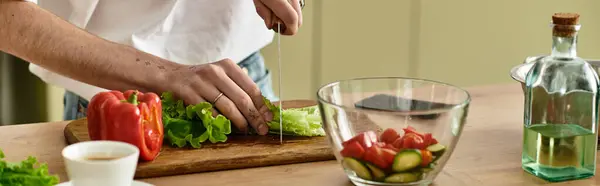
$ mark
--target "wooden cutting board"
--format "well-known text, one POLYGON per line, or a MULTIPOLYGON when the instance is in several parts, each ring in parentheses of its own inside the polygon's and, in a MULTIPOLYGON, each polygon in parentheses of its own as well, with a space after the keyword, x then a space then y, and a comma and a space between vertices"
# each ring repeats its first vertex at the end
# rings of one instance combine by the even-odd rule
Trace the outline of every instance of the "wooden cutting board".
MULTIPOLYGON (((220 143, 214 144, 208 143, 204 143, 201 149, 183 148, 174 148, 165 143, 159 156, 153 162, 139 162, 134 178, 144 178, 214 171, 287 164, 331 160, 335 159, 326 137, 299 137, 283 136, 284 144, 279 144, 279 135, 255 136, 231 135, 226 143, 220 143)), ((69 144, 90 140, 88 135, 87 126, 87 120, 85 119, 75 120, 68 124, 64 130, 64 134, 69 144)), ((317 103, 311 100, 292 100, 282 102, 282 108, 295 108, 315 105, 317 103)))

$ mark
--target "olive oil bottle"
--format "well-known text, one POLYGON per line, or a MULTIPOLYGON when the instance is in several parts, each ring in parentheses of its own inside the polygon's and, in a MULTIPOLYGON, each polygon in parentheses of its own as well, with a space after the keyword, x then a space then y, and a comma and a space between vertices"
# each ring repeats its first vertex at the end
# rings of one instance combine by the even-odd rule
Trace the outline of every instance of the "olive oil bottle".
POLYGON ((591 65, 577 56, 577 35, 580 28, 579 21, 579 15, 574 13, 557 13, 552 16, 552 36, 553 42, 551 54, 535 61, 533 66, 526 77, 523 150, 522 155, 522 166, 524 170, 542 179, 553 182, 587 178, 594 176, 596 167, 597 137, 599 82, 597 73, 591 65))

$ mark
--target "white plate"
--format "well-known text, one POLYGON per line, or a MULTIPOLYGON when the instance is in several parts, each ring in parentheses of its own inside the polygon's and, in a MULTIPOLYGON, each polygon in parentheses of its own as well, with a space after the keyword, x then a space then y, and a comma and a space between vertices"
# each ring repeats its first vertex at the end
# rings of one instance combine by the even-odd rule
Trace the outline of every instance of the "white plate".
MULTIPOLYGON (((134 180, 132 184, 132 186, 155 186, 153 185, 148 183, 137 181, 134 180)), ((57 185, 54 186, 71 186, 71 182, 70 181, 68 182, 61 183, 57 185)))

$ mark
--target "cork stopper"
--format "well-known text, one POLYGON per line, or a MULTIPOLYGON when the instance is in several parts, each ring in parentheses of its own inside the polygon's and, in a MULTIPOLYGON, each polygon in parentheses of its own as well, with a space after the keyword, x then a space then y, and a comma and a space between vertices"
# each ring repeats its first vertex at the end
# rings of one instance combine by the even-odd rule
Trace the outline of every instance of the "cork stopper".
POLYGON ((553 28, 553 34, 554 36, 563 37, 572 37, 576 35, 578 29, 579 19, 580 15, 576 13, 555 13, 552 17, 552 21, 554 25, 553 28))

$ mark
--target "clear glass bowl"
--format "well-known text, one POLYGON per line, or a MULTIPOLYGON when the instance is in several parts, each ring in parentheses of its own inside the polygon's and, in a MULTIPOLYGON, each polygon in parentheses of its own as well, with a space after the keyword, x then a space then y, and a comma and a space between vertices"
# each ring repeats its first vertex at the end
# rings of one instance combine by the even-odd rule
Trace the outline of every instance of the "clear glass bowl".
POLYGON ((376 77, 345 80, 331 83, 320 88, 317 92, 319 107, 330 144, 337 160, 343 168, 350 180, 356 185, 427 185, 431 183, 442 169, 451 155, 460 136, 467 117, 470 96, 468 92, 460 88, 445 83, 426 80, 397 77, 376 77), (376 135, 379 142, 368 145, 367 141, 375 141, 371 135, 358 135, 372 130, 376 135), (381 135, 386 129, 394 129, 400 136, 388 135, 382 139, 381 135), (418 135, 411 134, 407 135, 403 130, 410 126, 415 129, 418 135), (427 137, 428 132, 435 140, 427 137), (432 144, 438 144, 434 148, 430 148, 432 144), (340 152, 348 146, 346 151, 340 152))

